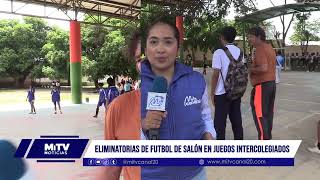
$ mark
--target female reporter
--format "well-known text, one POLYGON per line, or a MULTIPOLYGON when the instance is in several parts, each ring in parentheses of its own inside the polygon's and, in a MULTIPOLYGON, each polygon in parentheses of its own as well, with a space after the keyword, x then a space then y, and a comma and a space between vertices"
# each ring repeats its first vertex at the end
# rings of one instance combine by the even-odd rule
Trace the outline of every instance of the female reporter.
MULTIPOLYGON (((160 18, 153 22, 146 31, 147 36, 146 43, 146 49, 147 59, 141 63, 141 113, 143 131, 147 134, 151 128, 159 128, 160 140, 188 140, 213 139, 216 133, 213 126, 213 122, 211 116, 211 111, 208 102, 206 83, 203 77, 200 73, 196 72, 190 67, 184 65, 178 61, 177 57, 179 50, 179 32, 175 25, 166 19, 160 18), (166 107, 166 112, 156 111, 150 111, 146 110, 147 104, 147 96, 152 87, 153 81, 158 76, 162 76, 168 81, 168 89, 166 107)), ((153 180, 156 176, 158 180, 176 179, 193 180, 202 180, 206 179, 206 174, 203 167, 193 167, 189 166, 179 167, 164 167, 162 166, 154 167, 145 166, 141 168, 141 178, 144 180, 153 180)))

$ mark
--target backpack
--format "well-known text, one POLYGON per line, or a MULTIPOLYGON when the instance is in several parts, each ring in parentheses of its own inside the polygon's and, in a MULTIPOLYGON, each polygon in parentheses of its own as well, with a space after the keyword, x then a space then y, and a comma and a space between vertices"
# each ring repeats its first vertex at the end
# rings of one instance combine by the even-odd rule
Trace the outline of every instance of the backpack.
POLYGON ((242 59, 243 55, 242 51, 240 51, 240 55, 239 56, 238 61, 235 60, 228 49, 229 48, 224 47, 223 49, 228 57, 230 61, 225 81, 222 74, 222 71, 220 71, 226 93, 227 99, 230 100, 235 100, 242 97, 245 93, 248 81, 248 72, 247 68, 241 59, 242 59))

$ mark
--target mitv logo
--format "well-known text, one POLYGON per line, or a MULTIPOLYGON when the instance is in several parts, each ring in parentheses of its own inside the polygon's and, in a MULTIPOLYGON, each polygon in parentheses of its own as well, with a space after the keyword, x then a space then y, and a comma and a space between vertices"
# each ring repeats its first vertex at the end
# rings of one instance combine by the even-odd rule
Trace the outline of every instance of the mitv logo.
POLYGON ((66 155, 68 154, 68 150, 70 145, 70 143, 51 143, 49 144, 45 143, 44 148, 44 154, 47 155, 66 155))

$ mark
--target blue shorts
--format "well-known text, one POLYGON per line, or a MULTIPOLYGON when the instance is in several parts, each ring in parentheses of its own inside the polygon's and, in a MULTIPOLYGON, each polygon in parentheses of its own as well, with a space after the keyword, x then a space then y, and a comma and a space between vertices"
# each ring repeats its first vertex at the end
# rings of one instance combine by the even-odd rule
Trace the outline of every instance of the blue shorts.
POLYGON ((52 102, 60 102, 60 98, 54 98, 53 97, 52 102))

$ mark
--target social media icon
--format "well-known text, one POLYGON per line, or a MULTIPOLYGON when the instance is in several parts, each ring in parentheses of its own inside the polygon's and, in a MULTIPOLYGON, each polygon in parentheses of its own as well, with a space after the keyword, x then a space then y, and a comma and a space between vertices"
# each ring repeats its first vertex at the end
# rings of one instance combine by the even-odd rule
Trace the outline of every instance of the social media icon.
POLYGON ((200 165, 204 165, 204 160, 202 159, 200 159, 199 162, 200 165))
POLYGON ((115 159, 111 160, 111 164, 114 165, 118 164, 117 163, 117 161, 118 160, 115 159))
POLYGON ((107 158, 105 161, 104 159, 103 165, 107 165, 105 166, 109 165, 109 160, 107 158))

